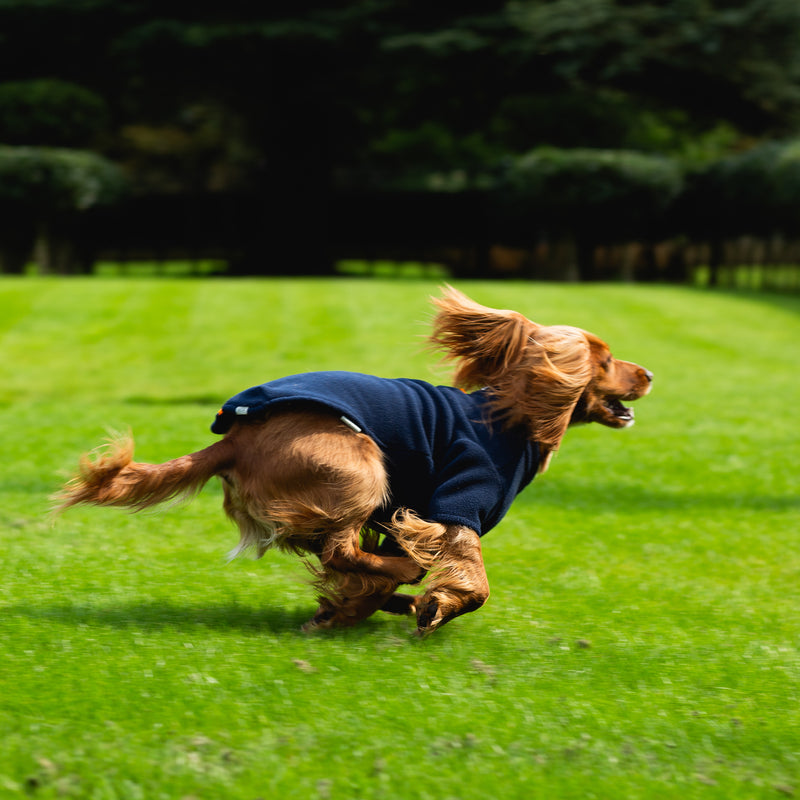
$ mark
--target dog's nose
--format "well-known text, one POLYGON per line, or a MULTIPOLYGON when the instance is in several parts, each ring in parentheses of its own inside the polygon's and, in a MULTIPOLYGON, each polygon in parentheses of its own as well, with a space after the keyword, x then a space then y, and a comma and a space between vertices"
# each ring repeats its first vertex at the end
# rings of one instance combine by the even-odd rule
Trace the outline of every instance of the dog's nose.
POLYGON ((652 382, 654 377, 652 372, 646 369, 643 369, 644 374, 648 382, 652 382))

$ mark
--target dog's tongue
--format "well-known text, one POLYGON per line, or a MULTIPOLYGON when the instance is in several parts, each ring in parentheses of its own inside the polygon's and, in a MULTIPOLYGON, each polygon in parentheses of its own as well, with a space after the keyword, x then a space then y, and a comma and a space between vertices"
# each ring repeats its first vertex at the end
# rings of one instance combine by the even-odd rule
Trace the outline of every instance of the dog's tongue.
POLYGON ((609 404, 609 408, 619 420, 627 420, 632 423, 634 419, 634 411, 632 408, 624 406, 619 400, 615 400, 609 404))

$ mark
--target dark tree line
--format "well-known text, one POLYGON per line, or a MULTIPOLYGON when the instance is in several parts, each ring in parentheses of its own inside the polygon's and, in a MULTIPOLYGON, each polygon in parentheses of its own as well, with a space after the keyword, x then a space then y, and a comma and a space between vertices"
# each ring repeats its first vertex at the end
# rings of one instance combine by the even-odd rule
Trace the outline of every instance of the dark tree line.
MULTIPOLYGON (((4 158, 14 162, 13 147, 88 149, 122 167, 133 195, 233 193, 259 198, 239 268, 251 270, 268 261, 281 264, 302 259, 302 272, 327 269, 331 192, 482 190, 509 179, 509 169, 519 163, 518 183, 538 148, 598 148, 672 157, 691 167, 725 157, 770 137, 791 137, 800 125, 800 5, 792 0, 676 0, 670 3, 623 0, 466 0, 457 4, 394 0, 192 3, 139 0, 0 0, 0 144, 8 147, 4 158)), ((61 186, 51 172, 34 182, 53 230, 55 210, 66 214, 61 186)), ((0 155, 0 205, 11 214, 17 200, 0 155)), ((96 180, 95 166, 81 180, 96 180)), ((96 192, 97 203, 115 193, 96 192)))

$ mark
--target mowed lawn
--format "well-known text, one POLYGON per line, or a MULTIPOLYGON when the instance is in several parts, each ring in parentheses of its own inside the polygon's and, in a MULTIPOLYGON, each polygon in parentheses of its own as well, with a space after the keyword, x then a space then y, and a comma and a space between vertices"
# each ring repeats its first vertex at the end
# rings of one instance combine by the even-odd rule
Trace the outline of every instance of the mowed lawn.
POLYGON ((411 620, 378 614, 355 629, 308 636, 298 630, 316 607, 299 559, 269 552, 262 561, 224 561, 238 536, 221 511, 221 488, 212 481, 194 502, 134 516, 115 509, 77 508, 50 522, 49 497, 80 457, 114 430, 134 430, 139 460, 161 461, 204 447, 215 439, 208 428, 221 402, 243 388, 289 373, 317 369, 344 369, 446 382, 449 370, 425 349, 432 281, 101 279, 7 279, 0 281, 0 797, 129 799, 383 798, 739 798, 800 796, 800 298, 647 286, 459 282, 458 287, 486 305, 517 308, 539 322, 577 324, 608 340, 617 356, 644 364, 655 373, 654 391, 635 405, 637 424, 624 432, 591 427, 570 430, 549 471, 524 491, 504 521, 482 543, 493 593, 487 605, 420 642, 411 620))

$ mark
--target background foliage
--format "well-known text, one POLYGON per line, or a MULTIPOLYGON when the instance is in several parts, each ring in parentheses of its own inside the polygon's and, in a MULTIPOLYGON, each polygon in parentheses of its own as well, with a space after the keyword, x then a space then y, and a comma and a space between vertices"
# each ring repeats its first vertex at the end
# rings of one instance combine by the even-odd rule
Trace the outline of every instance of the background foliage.
MULTIPOLYGON (((669 171, 697 170, 774 138, 792 140, 800 121, 800 7, 792 0, 682 0, 668 4, 636 0, 470 0, 455 7, 403 0, 340 0, 334 2, 187 4, 149 1, 0 0, 0 144, 89 148, 123 166, 137 194, 194 197, 223 193, 246 194, 254 212, 243 253, 228 254, 234 270, 263 272, 265 264, 294 264, 300 272, 326 271, 330 264, 337 205, 343 192, 502 190, 503 180, 540 182, 525 154, 547 148, 561 151, 565 179, 584 169, 585 152, 570 167, 568 150, 593 148, 674 159, 669 171)), ((585 170, 575 183, 590 205, 560 204, 559 227, 580 230, 608 190, 586 182, 585 170)), ((731 218, 748 220, 747 191, 728 181, 724 200, 737 206, 731 218)), ((670 213, 662 222, 665 236, 695 235, 691 218, 670 213)), ((652 178, 645 179, 621 208, 626 215, 639 210, 635 199, 645 192, 645 207, 652 205, 652 178)), ((537 229, 538 205, 529 203, 516 233, 537 229)), ((782 213, 781 226, 792 237, 800 230, 795 214, 782 213)), ((616 200, 603 209, 609 225, 619 221, 616 200)), ((699 179, 694 187, 714 192, 717 183, 699 179)), ((674 195, 672 177, 664 185, 664 200, 674 195)), ((610 230, 604 238, 618 240, 626 231, 610 230)), ((707 193, 700 206, 715 202, 707 193)))

